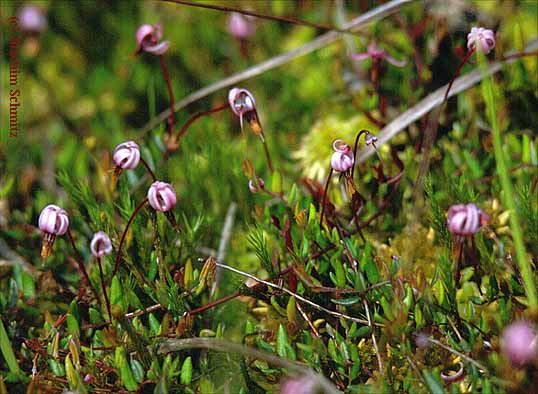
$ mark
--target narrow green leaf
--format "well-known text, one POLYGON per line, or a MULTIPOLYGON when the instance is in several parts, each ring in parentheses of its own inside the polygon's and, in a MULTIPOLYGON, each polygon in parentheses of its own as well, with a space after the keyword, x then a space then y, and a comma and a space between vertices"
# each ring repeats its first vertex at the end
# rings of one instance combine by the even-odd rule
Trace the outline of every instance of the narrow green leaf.
POLYGON ((2 320, 0 320, 0 349, 11 373, 15 375, 20 377, 22 376, 22 372, 19 367, 17 360, 14 353, 8 336, 4 326, 2 320))
POLYGON ((192 375, 193 369, 192 360, 190 356, 185 359, 181 368, 180 379, 181 384, 186 385, 187 385, 191 384, 192 380, 192 375))

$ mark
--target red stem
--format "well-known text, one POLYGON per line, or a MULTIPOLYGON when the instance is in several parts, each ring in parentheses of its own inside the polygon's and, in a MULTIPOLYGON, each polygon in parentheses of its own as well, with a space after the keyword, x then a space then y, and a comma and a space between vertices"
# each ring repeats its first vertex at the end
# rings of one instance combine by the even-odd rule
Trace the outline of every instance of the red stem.
POLYGON ((143 164, 148 172, 152 178, 154 182, 157 180, 157 179, 153 172, 146 161, 141 157, 140 160, 143 164))
POLYGON ((475 49, 474 47, 468 51, 466 55, 458 66, 448 86, 444 96, 443 103, 446 101, 450 90, 455 80, 460 73, 462 68, 467 62, 472 54, 474 53, 475 49))
POLYGON ((106 290, 105 282, 104 277, 101 261, 101 260, 98 256, 97 261, 98 265, 102 289, 104 296, 106 304, 106 306, 109 318, 109 321, 112 322, 112 317, 110 303, 106 290))
POLYGON ((76 247, 74 239, 70 230, 69 228, 67 232, 71 245, 75 254, 77 264, 78 264, 79 269, 83 275, 85 279, 95 295, 97 300, 99 300, 98 294, 91 282, 89 276, 85 267, 82 261, 82 259, 76 247))
POLYGON ((325 210, 326 198, 329 186, 330 180, 332 176, 333 172, 333 168, 331 167, 326 183, 322 200, 322 205, 320 217, 320 228, 322 228, 323 224, 323 219, 325 210))
POLYGON ((176 141, 180 141, 178 140, 185 135, 189 127, 198 119, 204 116, 219 112, 228 108, 229 108, 229 104, 227 103, 218 107, 211 109, 207 111, 200 112, 194 115, 190 118, 188 120, 182 127, 180 131, 178 133, 176 139, 176 141))
POLYGON ((212 308, 239 296, 241 294, 238 290, 236 292, 229 295, 221 298, 215 301, 195 309, 188 312, 189 315, 194 315, 200 313, 204 311, 212 308))
POLYGON ((126 237, 127 232, 131 224, 138 213, 148 201, 146 197, 136 208, 131 216, 128 221, 125 229, 122 235, 118 249, 117 255, 116 256, 114 270, 112 274, 111 279, 115 276, 119 268, 120 261, 121 257, 122 248, 126 237))
POLYGON ((164 55, 160 55, 159 58, 162 70, 167 87, 169 95, 170 101, 170 110, 171 112, 168 118, 168 127, 167 131, 170 138, 173 134, 175 126, 174 121, 174 105, 175 103, 173 91, 171 84, 170 76, 164 59, 164 55))

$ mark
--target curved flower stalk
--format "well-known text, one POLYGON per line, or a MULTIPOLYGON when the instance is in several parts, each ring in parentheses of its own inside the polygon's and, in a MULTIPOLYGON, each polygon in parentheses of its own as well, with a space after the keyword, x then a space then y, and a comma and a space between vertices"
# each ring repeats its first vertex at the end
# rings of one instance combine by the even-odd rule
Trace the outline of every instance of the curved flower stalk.
POLYGON ((100 231, 95 233, 91 241, 90 245, 90 249, 92 254, 97 260, 99 271, 102 290, 106 305, 107 311, 109 318, 110 323, 112 319, 110 302, 107 294, 103 270, 101 261, 101 257, 111 254, 113 249, 111 241, 108 235, 104 231, 100 231))
POLYGON ((113 182, 115 183, 124 169, 135 169, 141 161, 154 181, 156 178, 154 174, 146 161, 141 157, 139 145, 133 141, 127 141, 117 145, 113 153, 113 160, 115 164, 113 175, 113 182))
POLYGON ((458 256, 456 275, 456 279, 459 280, 460 273, 463 257, 464 248, 466 239, 470 239, 472 244, 471 249, 474 253, 474 241, 473 236, 484 226, 489 222, 489 215, 483 212, 473 203, 467 204, 458 204, 450 207, 447 214, 447 225, 449 230, 455 237, 455 252, 458 256))
POLYGON ((262 142, 268 166, 271 172, 273 171, 273 166, 263 131, 257 112, 255 99, 251 92, 245 89, 236 87, 229 90, 228 99, 229 105, 233 113, 238 117, 239 117, 241 130, 243 133, 243 118, 247 121, 252 131, 259 136, 262 142))
POLYGON ((138 29, 136 33, 137 48, 135 52, 135 55, 145 52, 151 54, 158 55, 162 71, 167 87, 170 103, 170 113, 167 120, 167 133, 165 136, 164 141, 168 151, 175 151, 178 147, 174 137, 175 124, 174 107, 175 101, 170 76, 164 57, 170 45, 170 41, 162 41, 163 32, 160 24, 151 25, 149 24, 143 24, 138 29))

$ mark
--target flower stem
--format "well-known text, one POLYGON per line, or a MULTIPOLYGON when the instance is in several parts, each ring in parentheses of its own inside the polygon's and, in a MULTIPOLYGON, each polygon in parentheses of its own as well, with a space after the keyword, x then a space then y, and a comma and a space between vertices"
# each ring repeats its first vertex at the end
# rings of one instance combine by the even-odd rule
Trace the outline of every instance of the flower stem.
POLYGON ((156 181, 157 179, 153 172, 146 161, 142 158, 140 158, 140 160, 143 164, 150 175, 152 177, 153 181, 156 181))
POLYGON ((322 228, 323 224, 323 219, 325 210, 326 200, 327 195, 331 177, 332 177, 333 171, 332 167, 331 167, 325 186, 321 204, 320 224, 320 228, 322 228))
POLYGON ((168 117, 167 124, 168 125, 167 129, 168 137, 172 137, 174 130, 175 126, 174 115, 174 107, 175 101, 169 73, 164 57, 164 55, 160 55, 159 58, 163 74, 167 87, 169 95, 170 101, 170 113, 168 117))
POLYGON ((481 86, 484 99, 486 106, 487 116, 492 129, 493 137, 493 144, 497 170, 499 174, 501 186, 503 191, 502 196, 503 202, 510 212, 510 224, 518 265, 522 278, 529 306, 533 312, 538 312, 538 299, 531 266, 527 258, 521 228, 519 216, 514 196, 514 192, 507 168, 499 124, 497 119, 494 94, 492 77, 487 75, 486 69, 487 65, 483 54, 479 59, 480 66, 484 76, 481 86))
POLYGON ((81 257, 77 250, 75 242, 71 232, 68 228, 67 233, 67 234, 74 252, 75 253, 76 261, 78 265, 80 270, 95 296, 98 301, 99 299, 98 294, 91 282, 88 274, 81 257))
POLYGON ((119 268, 119 266, 121 258, 122 249, 126 236, 128 230, 135 217, 148 201, 146 197, 136 208, 131 216, 128 221, 124 231, 121 238, 119 248, 118 246, 118 251, 116 256, 114 269, 112 275, 111 274, 111 279, 115 276, 119 268))
POLYGON ((102 289, 105 300, 107 310, 110 322, 112 321, 112 317, 110 303, 106 290, 106 288, 103 271, 102 266, 101 260, 98 256, 97 260, 99 271, 102 289))
POLYGON ((229 295, 216 300, 200 307, 187 312, 190 315, 194 315, 200 313, 204 311, 212 308, 221 304, 237 297, 241 294, 238 290, 236 292, 229 295))
POLYGON ((190 118, 188 120, 182 127, 178 133, 177 132, 176 141, 177 143, 186 133, 188 129, 195 121, 204 116, 214 114, 229 108, 229 104, 227 103, 220 106, 210 109, 210 110, 197 113, 190 118))

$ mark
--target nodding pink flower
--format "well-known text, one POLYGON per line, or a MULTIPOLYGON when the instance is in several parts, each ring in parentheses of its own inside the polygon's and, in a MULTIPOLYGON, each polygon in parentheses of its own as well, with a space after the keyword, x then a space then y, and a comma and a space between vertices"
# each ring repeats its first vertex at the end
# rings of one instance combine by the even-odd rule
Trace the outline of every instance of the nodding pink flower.
POLYGON ((256 108, 256 102, 253 95, 246 89, 234 87, 230 90, 228 96, 229 105, 234 114, 240 118, 240 125, 243 130, 243 117, 246 118, 254 132, 259 135, 262 131, 258 118, 256 108))
POLYGON ((47 20, 44 12, 39 6, 33 5, 26 5, 20 9, 17 16, 19 21, 19 25, 22 30, 29 33, 40 33, 44 31, 47 27, 47 20))
POLYGON ((448 383, 452 383, 458 381, 465 375, 465 371, 464 366, 462 362, 458 362, 458 369, 457 371, 453 371, 453 373, 445 373, 445 371, 441 371, 440 375, 443 380, 448 383))
POLYGON ((112 253, 112 244, 110 239, 108 235, 102 231, 98 231, 100 232, 95 233, 90 244, 90 248, 91 252, 95 257, 100 258, 104 256, 112 253))
POLYGON ((42 258, 46 258, 50 255, 54 241, 56 236, 64 235, 67 231, 69 226, 69 219, 66 211, 56 205, 50 204, 45 207, 41 212, 39 217, 38 224, 39 229, 44 233, 42 244, 41 254, 42 258))
POLYGON ((467 36, 467 46, 468 50, 476 49, 481 51, 482 53, 487 54, 495 47, 495 36, 492 30, 479 27, 472 27, 471 32, 467 36))
POLYGON ((362 53, 352 55, 352 59, 361 61, 370 58, 375 61, 385 60, 391 64, 397 67, 403 67, 407 64, 407 60, 398 60, 388 55, 386 51, 379 47, 374 43, 370 43, 367 48, 367 51, 362 53))
POLYGON ((350 146, 341 139, 338 139, 333 142, 333 148, 334 152, 331 157, 331 166, 334 171, 341 172, 345 172, 353 167, 354 163, 354 155, 352 151, 350 146))
POLYGON ((138 46, 137 50, 137 54, 143 51, 157 55, 162 55, 168 50, 170 42, 168 41, 161 41, 162 35, 162 26, 159 24, 152 25, 148 24, 144 24, 139 27, 136 33, 136 39, 138 46))
POLYGON ((256 193, 265 188, 265 183, 263 179, 262 178, 258 178, 258 185, 255 185, 252 179, 249 180, 248 186, 251 193, 256 193))
POLYGON ((231 35, 235 38, 239 40, 246 40, 254 34, 255 28, 253 21, 255 19, 251 16, 247 15, 243 15, 237 12, 232 12, 228 19, 228 30, 231 35))
POLYGON ((484 225, 489 221, 489 216, 483 212, 473 203, 467 204, 459 204, 451 206, 448 211, 447 218, 447 224, 450 232, 456 235, 463 236, 469 236, 474 234, 484 225))
POLYGON ((378 140, 378 138, 374 135, 371 133, 367 131, 365 134, 365 143, 366 145, 370 145, 376 143, 378 140))
POLYGON ((119 144, 115 149, 113 155, 113 159, 116 166, 122 169, 134 169, 138 164, 140 160, 140 152, 138 144, 133 141, 129 141, 119 144))
POLYGON ((501 347, 503 352, 507 356, 511 363, 518 367, 520 367, 534 360, 538 355, 538 334, 535 327, 525 321, 517 321, 504 329, 501 339, 501 347))
POLYGON ((168 183, 157 181, 155 181, 150 187, 148 191, 147 197, 151 206, 157 211, 166 212, 171 210, 176 204, 177 200, 175 191, 172 186, 168 183))
POLYGON ((314 376, 305 375, 295 378, 291 378, 285 381, 281 386, 280 390, 280 394, 314 394, 318 393, 319 389, 317 381, 314 376))

